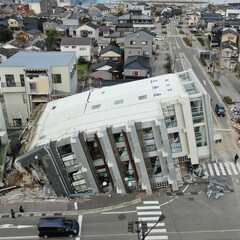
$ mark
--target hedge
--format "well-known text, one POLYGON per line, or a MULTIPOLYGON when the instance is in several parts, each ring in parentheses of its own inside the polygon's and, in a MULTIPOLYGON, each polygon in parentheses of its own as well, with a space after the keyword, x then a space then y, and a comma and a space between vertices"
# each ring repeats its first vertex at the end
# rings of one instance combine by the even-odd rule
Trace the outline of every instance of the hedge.
POLYGON ((202 44, 200 45, 205 46, 204 40, 201 38, 197 38, 197 40, 202 44))
POLYGON ((192 47, 192 43, 190 42, 188 38, 184 37, 183 39, 188 46, 192 47))
POLYGON ((184 34, 186 33, 182 30, 180 30, 179 32, 180 34, 184 34))
POLYGON ((207 64, 205 60, 203 59, 200 60, 203 66, 207 66, 207 64))
POLYGON ((221 83, 217 80, 214 81, 215 86, 221 86, 221 83))
POLYGON ((227 104, 231 104, 232 102, 232 101, 231 97, 227 96, 224 96, 224 99, 227 104))

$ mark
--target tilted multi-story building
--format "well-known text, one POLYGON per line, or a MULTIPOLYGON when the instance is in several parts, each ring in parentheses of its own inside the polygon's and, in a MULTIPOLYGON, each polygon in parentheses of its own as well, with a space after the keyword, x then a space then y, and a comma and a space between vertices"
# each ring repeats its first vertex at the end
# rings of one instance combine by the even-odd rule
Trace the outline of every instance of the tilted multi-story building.
POLYGON ((141 189, 152 195, 153 190, 162 186, 171 185, 173 190, 177 190, 182 183, 182 177, 180 165, 182 161, 187 161, 191 164, 199 164, 200 158, 214 158, 213 134, 210 101, 209 96, 192 70, 190 70, 173 74, 164 75, 118 85, 96 89, 48 103, 42 112, 32 136, 32 140, 26 148, 27 152, 19 157, 17 161, 18 165, 24 168, 32 169, 36 168, 36 164, 40 161, 51 183, 57 194, 69 196, 88 192, 95 193, 103 192, 110 189, 123 194, 135 189, 141 189))
POLYGON ((2 93, 3 94, 7 112, 8 122, 9 126, 16 127, 26 126, 29 118, 35 107, 41 103, 45 103, 51 101, 51 100, 68 96, 77 92, 77 84, 76 61, 75 52, 19 52, 1 64, 0 65, 0 70, 2 93))

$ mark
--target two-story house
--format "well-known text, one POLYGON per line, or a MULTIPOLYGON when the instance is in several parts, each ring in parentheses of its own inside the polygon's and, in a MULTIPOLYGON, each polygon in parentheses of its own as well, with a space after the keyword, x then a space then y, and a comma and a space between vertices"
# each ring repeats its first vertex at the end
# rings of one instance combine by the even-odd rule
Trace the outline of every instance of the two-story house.
POLYGON ((120 16, 119 15, 117 26, 119 28, 129 28, 133 27, 134 31, 134 32, 138 31, 142 29, 146 29, 152 31, 155 29, 155 23, 154 19, 150 16, 141 14, 134 14, 134 12, 127 14, 120 16))
POLYGON ((80 37, 82 38, 86 37, 89 38, 98 39, 99 35, 99 27, 96 25, 90 22, 88 23, 87 23, 78 27, 79 28, 75 29, 75 33, 76 37, 80 37))
POLYGON ((35 107, 42 103, 46 103, 54 99, 60 98, 74 94, 77 92, 76 56, 74 52, 19 52, 8 59, 1 64, 0 65, 0 70, 2 93, 3 94, 6 107, 8 122, 11 127, 18 126, 26 126, 31 113, 33 113, 35 107))
POLYGON ((83 57, 86 61, 90 62, 91 58, 91 50, 92 42, 91 38, 79 38, 75 37, 77 38, 62 38, 61 41, 60 48, 61 46, 61 51, 74 51, 76 54, 77 59, 81 57, 82 59, 83 57))
POLYGON ((201 17, 198 13, 194 12, 192 13, 188 16, 189 18, 189 26, 197 26, 199 23, 201 17))
MULTIPOLYGON (((139 31, 132 34, 130 34, 124 37, 124 46, 125 44, 124 51, 124 62, 126 62, 127 58, 133 56, 137 56, 150 57, 150 63, 152 58, 152 54, 153 48, 152 50, 153 44, 153 36, 143 31, 139 31)), ((151 63, 149 64, 152 65, 151 63)))
POLYGON ((88 14, 102 14, 104 15, 110 13, 110 7, 109 9, 106 5, 102 4, 96 4, 98 5, 93 6, 88 9, 88 14))
POLYGON ((23 29, 23 24, 22 20, 18 19, 19 20, 12 18, 11 18, 7 20, 8 26, 9 29, 13 31, 19 31, 23 29))
POLYGON ((43 23, 43 32, 45 36, 50 30, 56 29, 59 25, 61 21, 55 20, 50 20, 43 23))
POLYGON ((113 61, 119 63, 123 62, 122 61, 123 50, 118 47, 114 45, 110 45, 106 47, 101 50, 99 54, 100 57, 100 61, 108 60, 113 61))

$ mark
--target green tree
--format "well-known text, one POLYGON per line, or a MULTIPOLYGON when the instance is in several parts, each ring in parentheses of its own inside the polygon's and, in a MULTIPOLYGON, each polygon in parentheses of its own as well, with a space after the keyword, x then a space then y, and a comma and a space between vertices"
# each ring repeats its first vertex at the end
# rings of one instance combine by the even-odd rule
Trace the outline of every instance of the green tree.
POLYGON ((124 15, 123 11, 121 9, 118 13, 118 16, 120 16, 124 15))
POLYGON ((12 39, 13 39, 12 32, 10 30, 6 29, 0 29, 0 42, 4 43, 12 39))
POLYGON ((86 23, 91 21, 88 17, 84 17, 81 19, 81 23, 86 23))
POLYGON ((53 46, 54 47, 56 47, 60 41, 59 37, 58 36, 57 31, 54 29, 50 30, 46 35, 47 36, 45 40, 46 44, 49 44, 53 46))
POLYGON ((110 43, 110 45, 113 45, 118 46, 116 39, 112 39, 110 43))

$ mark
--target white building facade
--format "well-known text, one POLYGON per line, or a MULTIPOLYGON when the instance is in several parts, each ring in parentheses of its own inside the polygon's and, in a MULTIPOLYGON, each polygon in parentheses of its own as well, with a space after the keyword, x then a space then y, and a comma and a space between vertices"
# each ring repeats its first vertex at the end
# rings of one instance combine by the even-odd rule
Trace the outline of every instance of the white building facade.
POLYGON ((41 103, 45 103, 58 98, 68 96, 76 93, 77 89, 76 56, 74 52, 19 52, 0 65, 1 73, 1 85, 8 117, 7 121, 10 127, 22 127, 26 126, 29 118, 35 107, 41 103))
POLYGON ((26 169, 40 159, 57 194, 69 196, 85 193, 96 193, 114 190, 118 193, 124 194, 136 189, 140 189, 151 195, 156 188, 170 185, 175 192, 182 184, 181 163, 187 161, 191 164, 199 164, 200 159, 207 158, 214 158, 213 134, 210 101, 209 96, 192 70, 183 72, 159 76, 119 85, 92 90, 66 98, 48 103, 38 122, 38 128, 31 144, 30 150, 18 159, 17 163, 26 169))

